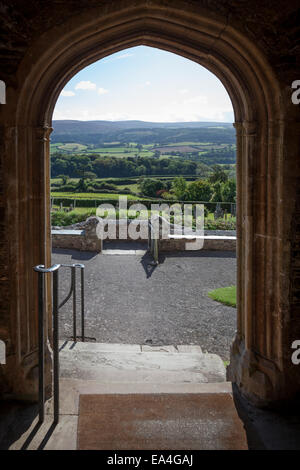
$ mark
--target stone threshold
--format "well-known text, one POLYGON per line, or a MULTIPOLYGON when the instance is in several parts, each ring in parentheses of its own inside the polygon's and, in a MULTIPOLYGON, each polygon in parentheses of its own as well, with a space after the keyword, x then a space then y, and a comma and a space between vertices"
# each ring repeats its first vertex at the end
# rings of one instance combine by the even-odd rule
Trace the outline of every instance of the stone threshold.
POLYGON ((80 341, 74 342, 65 340, 67 341, 60 341, 59 345, 60 347, 60 351, 68 349, 72 351, 75 347, 77 351, 95 351, 99 352, 132 353, 151 352, 168 353, 191 354, 203 354, 201 347, 197 345, 140 345, 136 344, 114 343, 106 343, 90 342, 86 341, 84 342, 80 341))

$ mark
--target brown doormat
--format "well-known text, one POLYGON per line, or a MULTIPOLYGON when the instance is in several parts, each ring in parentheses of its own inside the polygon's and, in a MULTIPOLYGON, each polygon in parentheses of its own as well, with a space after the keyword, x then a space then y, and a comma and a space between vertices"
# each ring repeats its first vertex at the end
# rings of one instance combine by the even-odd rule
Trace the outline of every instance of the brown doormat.
POLYGON ((85 450, 181 450, 237 450, 248 449, 245 431, 236 411, 231 394, 206 394, 114 394, 80 395, 78 431, 78 450, 85 450))

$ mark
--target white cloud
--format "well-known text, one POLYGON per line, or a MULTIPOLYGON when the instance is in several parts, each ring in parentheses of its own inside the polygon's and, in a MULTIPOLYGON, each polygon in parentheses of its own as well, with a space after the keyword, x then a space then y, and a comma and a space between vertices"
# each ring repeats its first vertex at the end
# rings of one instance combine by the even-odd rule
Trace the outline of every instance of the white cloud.
POLYGON ((61 96, 68 97, 75 96, 75 93, 73 91, 69 90, 62 90, 61 95, 61 96))
POLYGON ((117 112, 102 112, 101 110, 95 109, 83 108, 69 109, 63 106, 59 110, 56 106, 54 113, 53 119, 56 120, 77 119, 83 121, 100 120, 117 121, 130 120, 134 120, 136 116, 127 113, 117 112))
POLYGON ((102 112, 101 110, 93 109, 70 109, 63 107, 60 109, 55 109, 53 119, 76 119, 85 121, 90 120, 106 120, 110 121, 137 120, 156 122, 180 122, 203 121, 226 122, 233 122, 233 115, 231 111, 227 111, 214 109, 204 109, 199 111, 191 110, 179 109, 167 107, 160 109, 159 115, 156 111, 148 112, 139 111, 129 113, 125 112, 110 111, 102 112))
POLYGON ((183 89, 179 90, 180 95, 181 94, 185 94, 188 93, 188 89, 183 89))
POLYGON ((197 96, 190 98, 184 100, 184 104, 207 104, 208 102, 208 101, 207 97, 203 95, 198 95, 200 96, 197 96))
POLYGON ((132 56, 135 54, 129 53, 125 53, 121 55, 116 57, 115 59, 117 60, 127 58, 132 56))
POLYGON ((134 54, 130 53, 124 53, 120 55, 115 57, 111 57, 103 60, 104 63, 105 61, 105 63, 117 60, 127 59, 126 58, 134 56, 134 54))
POLYGON ((141 83, 137 86, 140 88, 142 88, 148 87, 152 84, 151 83, 150 81, 145 81, 147 82, 141 83))
POLYGON ((98 94, 102 95, 108 93, 108 90, 100 87, 98 90, 98 94))
POLYGON ((90 81, 82 81, 76 84, 75 89, 90 90, 95 90, 97 88, 96 84, 90 81))

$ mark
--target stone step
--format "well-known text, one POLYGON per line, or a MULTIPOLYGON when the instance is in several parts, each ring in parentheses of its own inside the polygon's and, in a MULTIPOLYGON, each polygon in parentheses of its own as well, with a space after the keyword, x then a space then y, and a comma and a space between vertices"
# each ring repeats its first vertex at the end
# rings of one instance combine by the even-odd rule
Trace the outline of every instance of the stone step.
POLYGON ((59 346, 61 351, 64 350, 64 351, 71 350, 92 352, 96 351, 101 352, 118 352, 122 353, 124 352, 128 353, 147 352, 178 353, 185 353, 189 354, 192 353, 203 354, 200 345, 141 345, 135 344, 113 343, 104 343, 94 342, 84 341, 86 342, 79 341, 75 343, 72 341, 65 341, 60 341, 59 346))
POLYGON ((226 372, 223 360, 216 354, 202 353, 201 349, 196 346, 183 345, 179 347, 171 346, 152 346, 104 344, 100 343, 65 342, 61 345, 60 354, 60 374, 62 378, 100 381, 102 384, 117 383, 137 384, 141 383, 164 384, 207 383, 224 382, 226 378, 226 372))

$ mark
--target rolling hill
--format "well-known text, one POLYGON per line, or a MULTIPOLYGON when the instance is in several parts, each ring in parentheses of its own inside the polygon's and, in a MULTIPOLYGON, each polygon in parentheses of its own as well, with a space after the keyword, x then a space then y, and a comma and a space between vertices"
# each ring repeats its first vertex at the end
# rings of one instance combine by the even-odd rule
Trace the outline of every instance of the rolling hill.
POLYGON ((195 142, 207 142, 219 144, 235 144, 235 131, 231 123, 205 122, 191 122, 159 123, 139 121, 87 121, 65 120, 54 120, 53 125, 54 131, 52 135, 52 143, 60 142, 65 143, 75 142, 85 145, 92 144, 100 145, 106 142, 114 142, 127 143, 134 142, 144 144, 156 143, 161 145, 170 143, 194 141, 195 142))

